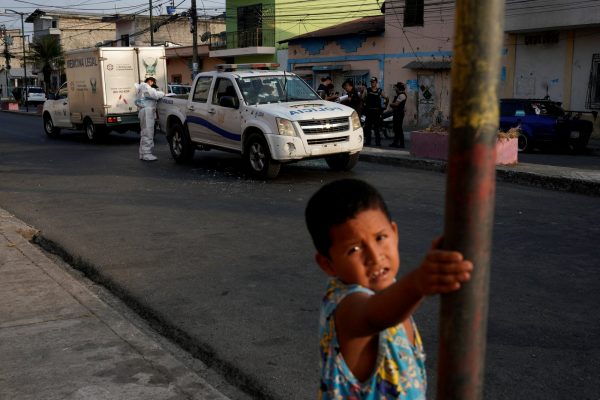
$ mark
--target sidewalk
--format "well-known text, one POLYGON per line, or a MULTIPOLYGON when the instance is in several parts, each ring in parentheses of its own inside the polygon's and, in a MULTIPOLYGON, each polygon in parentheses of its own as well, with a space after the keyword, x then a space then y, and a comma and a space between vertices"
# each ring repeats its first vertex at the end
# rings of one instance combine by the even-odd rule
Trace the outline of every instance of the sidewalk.
POLYGON ((158 343, 92 292, 84 283, 70 275, 26 239, 35 235, 36 231, 0 208, 0 398, 24 400, 45 399, 92 399, 96 400, 165 399, 227 399, 158 343))
MULTIPOLYGON (((538 187, 553 190, 565 191, 589 195, 600 196, 600 170, 538 164, 520 162, 511 166, 496 166, 497 180, 501 181, 538 187)), ((435 160, 412 157, 408 149, 400 149, 388 147, 390 139, 383 139, 381 147, 364 147, 360 156, 360 161, 374 162, 432 171, 445 172, 447 165, 446 161, 435 160)), ((591 140, 588 148, 596 154, 600 154, 600 140, 591 140)), ((410 133, 406 133, 406 146, 410 149, 410 133)))

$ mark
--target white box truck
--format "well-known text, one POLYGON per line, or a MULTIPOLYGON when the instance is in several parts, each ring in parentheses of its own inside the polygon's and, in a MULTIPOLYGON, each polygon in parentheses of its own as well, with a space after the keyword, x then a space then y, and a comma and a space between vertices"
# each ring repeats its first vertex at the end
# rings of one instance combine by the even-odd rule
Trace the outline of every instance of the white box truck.
POLYGON ((68 52, 65 57, 66 82, 44 103, 43 112, 44 128, 47 136, 57 136, 62 128, 84 130, 89 140, 99 140, 111 131, 123 133, 129 130, 139 131, 138 109, 135 104, 136 91, 133 84, 142 82, 149 76, 155 77, 160 90, 167 92, 166 60, 164 47, 98 47, 68 52))

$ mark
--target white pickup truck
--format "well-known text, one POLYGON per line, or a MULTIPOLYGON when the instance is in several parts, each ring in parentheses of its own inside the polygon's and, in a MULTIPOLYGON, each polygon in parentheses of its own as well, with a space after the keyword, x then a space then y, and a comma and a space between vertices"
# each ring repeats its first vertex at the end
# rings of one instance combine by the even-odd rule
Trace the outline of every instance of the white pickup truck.
MULTIPOLYGON (((242 153, 253 176, 261 178, 275 178, 279 172, 281 164, 311 158, 324 158, 332 170, 349 170, 355 166, 363 146, 363 133, 358 115, 353 109, 343 105, 323 100, 301 79, 293 74, 280 71, 242 68, 257 68, 256 64, 247 65, 225 64, 219 66, 217 71, 201 73, 195 79, 188 97, 170 96, 163 98, 157 106, 160 129, 166 133, 172 155, 177 163, 190 162, 196 148, 207 150, 211 148, 242 153)), ((260 64, 264 68, 270 65, 260 64)))

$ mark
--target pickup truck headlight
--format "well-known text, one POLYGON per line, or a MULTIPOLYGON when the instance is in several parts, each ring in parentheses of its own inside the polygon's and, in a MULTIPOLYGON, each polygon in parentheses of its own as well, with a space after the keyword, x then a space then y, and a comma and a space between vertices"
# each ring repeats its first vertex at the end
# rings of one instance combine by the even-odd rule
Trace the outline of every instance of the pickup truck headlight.
POLYGON ((354 111, 351 116, 352 128, 354 130, 360 129, 361 125, 360 119, 357 112, 355 111, 354 111))
POLYGON ((296 131, 293 124, 290 120, 282 118, 276 118, 277 125, 278 129, 280 135, 289 136, 296 136, 296 131))

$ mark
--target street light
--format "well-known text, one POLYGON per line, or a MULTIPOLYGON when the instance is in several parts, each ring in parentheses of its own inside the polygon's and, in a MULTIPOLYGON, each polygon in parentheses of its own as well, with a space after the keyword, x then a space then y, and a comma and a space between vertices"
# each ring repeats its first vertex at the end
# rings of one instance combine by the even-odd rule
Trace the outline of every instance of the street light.
POLYGON ((27 77, 26 56, 25 43, 24 20, 24 13, 18 12, 14 10, 10 9, 5 9, 4 11, 5 15, 8 11, 9 12, 20 15, 21 20, 22 44, 23 57, 24 77, 24 94, 23 94, 25 101, 25 106, 27 112, 28 110, 28 106, 27 97, 28 93, 27 77))

